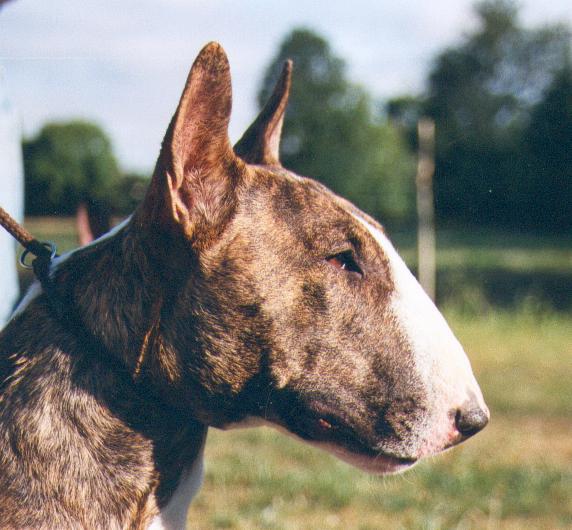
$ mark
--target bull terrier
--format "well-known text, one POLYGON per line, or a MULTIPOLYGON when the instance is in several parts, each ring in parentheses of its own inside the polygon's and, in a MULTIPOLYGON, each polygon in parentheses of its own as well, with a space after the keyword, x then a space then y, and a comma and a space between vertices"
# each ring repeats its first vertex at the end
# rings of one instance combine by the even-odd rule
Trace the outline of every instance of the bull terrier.
POLYGON ((227 133, 231 110, 231 81, 227 57, 219 44, 211 43, 200 52, 190 71, 180 102, 166 133, 146 197, 132 217, 94 243, 53 261, 44 282, 35 284, 0 336, 0 521, 3 529, 97 529, 184 528, 188 505, 201 483, 203 448, 208 427, 224 428, 265 421, 370 473, 390 473, 405 470, 424 457, 445 450, 481 430, 488 421, 488 411, 464 351, 438 311, 406 267, 377 222, 317 182, 285 170, 279 162, 279 141, 290 83, 291 63, 287 63, 268 103, 233 150, 227 133))

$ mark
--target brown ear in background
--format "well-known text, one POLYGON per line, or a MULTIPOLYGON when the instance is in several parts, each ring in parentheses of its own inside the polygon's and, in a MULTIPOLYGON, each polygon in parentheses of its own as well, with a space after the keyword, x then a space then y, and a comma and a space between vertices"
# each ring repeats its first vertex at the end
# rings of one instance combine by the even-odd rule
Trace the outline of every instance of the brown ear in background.
POLYGON ((191 69, 177 109, 166 133, 149 190, 143 206, 143 220, 150 224, 158 223, 164 226, 179 225, 188 239, 215 237, 234 207, 234 189, 240 176, 240 168, 244 166, 236 157, 231 147, 228 135, 232 98, 230 69, 227 57, 222 47, 217 43, 210 43, 201 50, 191 69))
POLYGON ((234 147, 234 152, 247 163, 265 165, 280 165, 279 156, 279 147, 284 116, 287 105, 291 83, 292 61, 288 60, 284 64, 282 71, 271 96, 258 116, 234 147))

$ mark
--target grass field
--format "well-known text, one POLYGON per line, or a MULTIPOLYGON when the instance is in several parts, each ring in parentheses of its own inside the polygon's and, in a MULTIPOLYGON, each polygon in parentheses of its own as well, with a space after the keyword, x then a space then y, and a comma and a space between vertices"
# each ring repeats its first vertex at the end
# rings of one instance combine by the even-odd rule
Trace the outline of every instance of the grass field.
MULTIPOLYGON (((404 475, 383 478, 368 476, 325 454, 266 428, 225 432, 209 431, 205 484, 189 513, 189 528, 201 530, 221 528, 244 529, 546 529, 572 528, 572 246, 569 239, 516 237, 501 234, 445 233, 440 238, 439 262, 447 317, 469 354, 492 414, 491 423, 482 433, 456 449, 421 464, 404 475), (499 293, 509 294, 513 298, 503 298, 499 293)), ((67 220, 31 220, 26 224, 38 237, 56 241, 63 252, 76 245, 73 225, 67 220)), ((396 241, 409 263, 414 264, 414 249, 411 239, 397 234, 396 241)))

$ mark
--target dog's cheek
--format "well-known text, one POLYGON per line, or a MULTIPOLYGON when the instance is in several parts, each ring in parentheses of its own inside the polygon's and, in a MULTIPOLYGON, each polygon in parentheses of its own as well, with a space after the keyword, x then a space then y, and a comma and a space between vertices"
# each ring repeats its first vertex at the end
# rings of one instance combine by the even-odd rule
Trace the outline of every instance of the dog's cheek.
POLYGON ((200 378, 200 387, 209 393, 211 424, 219 426, 226 423, 240 421, 242 417, 253 414, 265 399, 265 391, 268 387, 267 367, 273 346, 272 337, 273 323, 261 308, 262 304, 254 289, 245 287, 245 281, 238 281, 239 275, 218 276, 217 287, 211 289, 212 296, 208 305, 201 304, 194 312, 193 321, 200 330, 200 345, 188 360, 189 372, 190 377, 200 378))

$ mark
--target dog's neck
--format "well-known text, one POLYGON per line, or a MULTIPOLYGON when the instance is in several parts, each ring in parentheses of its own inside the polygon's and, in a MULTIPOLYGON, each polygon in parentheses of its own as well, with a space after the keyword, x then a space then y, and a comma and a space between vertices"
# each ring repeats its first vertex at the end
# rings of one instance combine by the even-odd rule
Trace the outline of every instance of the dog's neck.
POLYGON ((0 517, 8 527, 61 527, 144 528, 163 509, 168 507, 178 485, 200 457, 207 428, 189 414, 166 404, 153 377, 169 377, 169 368, 162 370, 153 350, 160 341, 160 333, 157 329, 163 293, 158 292, 156 275, 147 257, 127 227, 113 237, 75 254, 57 264, 52 274, 52 300, 44 293, 35 298, 0 335, 0 432, 5 433, 0 442, 0 454, 7 456, 0 471, 0 517), (67 309, 73 322, 84 324, 85 330, 70 329, 53 308, 54 303, 67 309), (8 505, 18 490, 26 493, 27 505, 18 507, 8 505), (43 499, 58 499, 46 504, 43 499))

